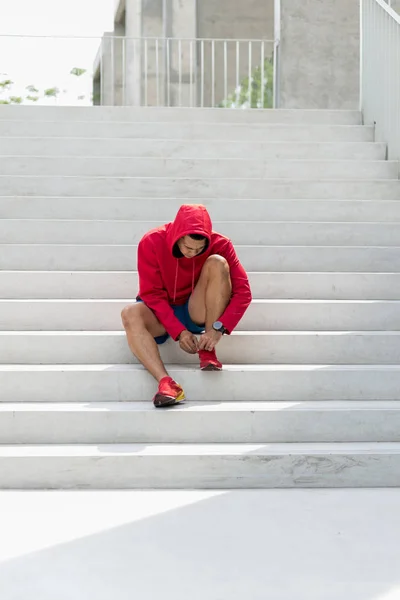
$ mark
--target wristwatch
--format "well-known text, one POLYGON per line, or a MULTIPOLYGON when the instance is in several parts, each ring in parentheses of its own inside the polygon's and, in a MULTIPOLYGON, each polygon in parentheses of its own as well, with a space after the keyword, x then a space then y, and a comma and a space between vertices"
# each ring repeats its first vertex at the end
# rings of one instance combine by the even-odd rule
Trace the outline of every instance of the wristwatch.
POLYGON ((212 326, 215 331, 219 332, 223 335, 225 334, 227 330, 226 329, 222 323, 221 321, 215 321, 212 326))

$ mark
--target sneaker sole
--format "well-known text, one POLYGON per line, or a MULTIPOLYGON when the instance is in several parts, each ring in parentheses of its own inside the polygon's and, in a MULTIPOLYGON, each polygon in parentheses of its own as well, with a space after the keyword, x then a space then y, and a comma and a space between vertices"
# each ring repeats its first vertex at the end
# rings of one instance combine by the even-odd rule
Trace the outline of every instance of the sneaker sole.
POLYGON ((186 400, 184 393, 182 392, 177 398, 173 398, 167 397, 161 394, 156 394, 156 395, 153 401, 155 407, 158 408, 170 407, 183 402, 186 400), (157 405, 156 403, 157 401, 161 402, 157 405))
POLYGON ((215 365, 211 364, 208 365, 204 367, 201 367, 201 371, 209 372, 212 371, 218 371, 218 372, 222 370, 222 367, 219 367, 215 365))

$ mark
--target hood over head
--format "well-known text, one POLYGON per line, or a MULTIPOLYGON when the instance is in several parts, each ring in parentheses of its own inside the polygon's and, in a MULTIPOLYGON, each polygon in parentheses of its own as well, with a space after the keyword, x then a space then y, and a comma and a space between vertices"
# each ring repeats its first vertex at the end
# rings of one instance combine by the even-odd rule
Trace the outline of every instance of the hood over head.
POLYGON ((170 225, 167 234, 167 241, 168 247, 172 254, 178 258, 182 256, 181 252, 177 246, 177 242, 184 236, 192 234, 197 234, 205 237, 207 242, 203 252, 207 250, 211 240, 212 224, 210 216, 205 206, 193 204, 191 205, 182 205, 179 209, 175 219, 170 225))

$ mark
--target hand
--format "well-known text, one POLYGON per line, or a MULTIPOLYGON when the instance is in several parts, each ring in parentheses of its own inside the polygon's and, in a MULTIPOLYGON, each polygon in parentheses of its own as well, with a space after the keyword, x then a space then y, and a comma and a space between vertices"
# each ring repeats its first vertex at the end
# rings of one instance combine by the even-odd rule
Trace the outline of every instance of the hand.
POLYGON ((180 333, 179 339, 179 344, 181 349, 190 354, 196 354, 198 351, 198 341, 195 335, 188 331, 189 330, 185 330, 180 333))
POLYGON ((203 350, 212 351, 216 346, 222 337, 222 333, 213 329, 205 333, 200 336, 199 346, 199 350, 203 350))

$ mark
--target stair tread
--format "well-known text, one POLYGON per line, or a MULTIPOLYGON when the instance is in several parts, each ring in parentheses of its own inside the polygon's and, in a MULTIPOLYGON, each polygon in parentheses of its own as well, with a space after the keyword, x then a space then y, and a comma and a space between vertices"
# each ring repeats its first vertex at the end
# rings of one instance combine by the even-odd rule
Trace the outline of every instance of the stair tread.
MULTIPOLYGON (((284 298, 280 299, 274 298, 253 298, 251 304, 258 304, 275 305, 279 304, 290 305, 303 304, 307 306, 314 305, 328 305, 332 304, 337 305, 369 305, 373 306, 380 305, 396 305, 400 304, 400 300, 388 300, 384 299, 376 300, 354 299, 303 299, 292 298, 288 299, 284 298)), ((20 303, 25 304, 29 303, 40 304, 62 304, 66 303, 71 304, 118 304, 122 302, 134 302, 133 297, 117 298, 49 298, 0 298, 0 304, 20 303)))
POLYGON ((0 460, 8 458, 63 457, 69 458, 78 457, 94 458, 99 457, 111 457, 115 458, 128 457, 145 457, 156 456, 164 458, 170 456, 270 456, 315 455, 327 454, 344 455, 350 453, 362 455, 380 454, 378 455, 400 454, 400 442, 351 442, 319 443, 278 443, 256 444, 157 444, 152 443, 140 444, 79 444, 47 445, 43 444, 31 445, 0 445, 0 460))
MULTIPOLYGON (((347 364, 343 365, 331 364, 289 364, 224 364, 224 368, 223 372, 236 371, 267 371, 271 372, 280 371, 320 371, 324 370, 335 371, 372 371, 376 370, 383 371, 400 371, 400 365, 384 364, 347 364)), ((111 372, 123 372, 138 371, 146 374, 144 369, 141 365, 133 363, 129 364, 61 364, 49 364, 44 365, 26 364, 0 364, 0 372, 102 372, 106 371, 111 372)), ((167 370, 174 373, 184 372, 187 373, 201 373, 196 365, 166 364, 167 370)), ((206 375, 202 372, 202 376, 206 375)))
POLYGON ((143 402, 74 402, 66 403, 36 402, 26 403, 0 402, 0 413, 15 412, 19 413, 30 412, 34 413, 47 412, 101 413, 116 412, 151 412, 163 419, 163 415, 178 412, 211 413, 248 412, 307 411, 312 412, 316 410, 328 412, 333 411, 371 411, 400 410, 400 400, 385 401, 381 400, 357 401, 305 401, 283 401, 267 402, 263 401, 253 402, 246 401, 228 402, 195 402, 191 401, 174 407, 172 411, 156 411, 151 401, 143 402))
MULTIPOLYGON (((385 336, 400 336, 400 330, 377 330, 367 331, 363 330, 317 331, 304 330, 282 331, 235 331, 228 337, 243 337, 247 336, 258 337, 272 337, 303 336, 334 336, 336 337, 345 335, 370 337, 385 336)), ((60 336, 65 337, 69 336, 78 337, 89 336, 93 337, 108 336, 112 336, 125 337, 125 332, 117 330, 91 331, 93 330, 81 331, 71 330, 67 331, 59 330, 55 331, 37 330, 30 330, 26 331, 0 331, 0 336, 9 337, 17 337, 26 336, 31 337, 36 336, 51 337, 60 336)))

